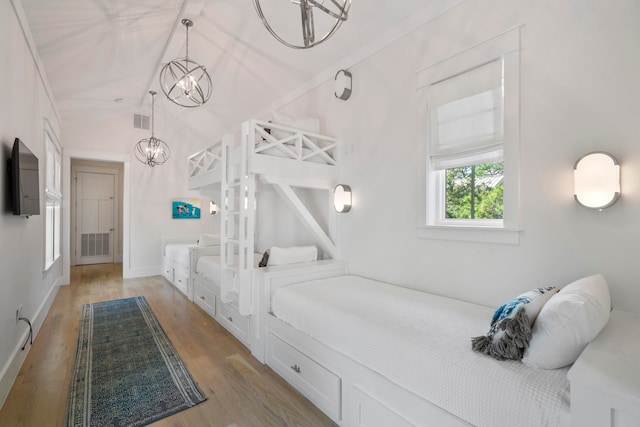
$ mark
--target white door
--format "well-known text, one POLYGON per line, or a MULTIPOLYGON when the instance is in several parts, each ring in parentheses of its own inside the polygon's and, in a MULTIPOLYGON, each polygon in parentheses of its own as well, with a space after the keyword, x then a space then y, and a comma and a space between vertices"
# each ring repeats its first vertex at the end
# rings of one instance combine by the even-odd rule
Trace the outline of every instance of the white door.
POLYGON ((77 265, 86 264, 109 263, 114 262, 114 255, 113 244, 115 176, 110 174, 83 172, 77 172, 76 177, 76 261, 77 265))

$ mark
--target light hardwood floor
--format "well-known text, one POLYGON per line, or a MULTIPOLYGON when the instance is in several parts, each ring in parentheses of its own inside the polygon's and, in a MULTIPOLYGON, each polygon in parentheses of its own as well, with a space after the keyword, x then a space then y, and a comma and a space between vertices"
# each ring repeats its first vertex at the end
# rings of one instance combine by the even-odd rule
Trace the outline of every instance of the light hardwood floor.
POLYGON ((326 416, 270 369, 253 358, 248 350, 213 319, 184 296, 160 276, 122 280, 121 263, 72 267, 71 285, 61 287, 41 329, 38 334, 7 399, 0 411, 0 427, 25 427, 62 426, 65 420, 69 383, 76 348, 77 334, 81 308, 84 304, 142 295, 145 297, 194 378, 207 397, 207 401, 153 424, 158 427, 207 426, 224 427, 269 426, 279 427, 290 426, 335 426, 326 416))

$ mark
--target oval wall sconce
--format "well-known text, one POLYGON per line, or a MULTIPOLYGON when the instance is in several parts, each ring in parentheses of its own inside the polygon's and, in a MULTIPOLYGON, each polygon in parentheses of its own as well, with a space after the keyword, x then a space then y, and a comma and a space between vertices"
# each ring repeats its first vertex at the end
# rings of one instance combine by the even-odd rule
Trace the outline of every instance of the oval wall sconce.
POLYGON ((616 203, 620 196, 620 167, 616 158, 611 154, 604 152, 593 152, 587 154, 578 160, 574 167, 574 197, 577 203, 587 208, 601 210, 611 206, 616 203))
POLYGON ((343 100, 347 100, 351 96, 352 90, 352 75, 349 71, 345 70, 339 70, 336 74, 334 78, 335 82, 335 90, 334 94, 336 98, 343 100))
POLYGON ((352 192, 350 186, 342 184, 338 184, 334 190, 334 206, 335 210, 339 213, 345 213, 350 211, 352 204, 352 192))

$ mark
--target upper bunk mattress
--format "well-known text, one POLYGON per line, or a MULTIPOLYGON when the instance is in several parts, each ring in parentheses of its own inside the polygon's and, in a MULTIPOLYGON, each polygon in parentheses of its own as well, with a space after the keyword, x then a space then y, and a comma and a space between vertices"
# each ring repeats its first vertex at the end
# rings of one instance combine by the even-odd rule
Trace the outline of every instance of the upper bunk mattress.
POLYGON ((570 426, 568 369, 546 370, 530 368, 518 361, 499 361, 471 350, 471 337, 486 334, 494 309, 379 282, 356 276, 341 276, 332 278, 302 283, 279 288, 272 297, 272 311, 275 316, 410 391, 426 399, 469 423, 479 427, 511 427, 570 426))
POLYGON ((189 248, 198 246, 194 243, 177 243, 175 244, 165 244, 165 256, 178 264, 185 266, 189 266, 190 261, 189 256, 189 248))

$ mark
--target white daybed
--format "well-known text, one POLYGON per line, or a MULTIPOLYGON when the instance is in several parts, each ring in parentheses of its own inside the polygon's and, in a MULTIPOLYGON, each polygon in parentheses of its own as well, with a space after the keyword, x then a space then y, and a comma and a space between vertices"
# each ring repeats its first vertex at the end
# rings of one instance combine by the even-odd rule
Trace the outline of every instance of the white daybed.
MULTIPOLYGON (((471 350, 470 337, 484 334, 494 309, 349 275, 333 277, 329 272, 325 279, 296 282, 301 271, 294 272, 284 268, 266 268, 261 275, 262 313, 266 327, 261 336, 266 346, 266 354, 253 354, 264 361, 341 426, 404 426, 569 427, 572 420, 585 420, 590 416, 571 414, 568 374, 569 367, 550 370, 531 368, 518 361, 499 361, 471 350)), ((620 415, 619 420, 602 426, 632 427, 620 415)), ((638 352, 638 345, 623 344, 620 352, 625 353, 631 348, 638 352)), ((626 413, 637 414, 639 409, 629 410, 627 403, 626 413)), ((640 390, 636 390, 635 402, 639 402, 640 390)), ((583 367, 580 376, 589 378, 583 367)), ((581 404, 580 411, 590 410, 581 404)), ((639 418, 627 418, 636 422, 639 418)))
MULTIPOLYGON (((301 221, 316 238, 316 242, 326 257, 333 258, 336 253, 336 247, 326 231, 319 225, 293 190, 292 187, 332 190, 338 181, 338 141, 333 138, 310 131, 259 120, 250 120, 242 124, 241 136, 237 142, 232 135, 225 135, 221 141, 193 155, 188 159, 189 187, 219 201, 221 226, 218 280, 212 280, 200 274, 194 275, 194 289, 207 293, 219 300, 217 308, 233 314, 222 318, 242 318, 241 322, 250 330, 261 329, 256 322, 251 322, 250 317, 255 314, 254 280, 255 256, 256 248, 254 242, 256 206, 256 188, 260 185, 270 186, 292 207, 301 221)), ((250 348, 254 334, 249 333, 244 341, 250 348)), ((209 314, 215 309, 209 303, 209 314)), ((192 269, 197 270, 197 266, 192 261, 192 269)))
POLYGON ((162 275, 173 285, 190 299, 193 299, 191 285, 191 259, 194 253, 202 254, 213 253, 220 250, 215 250, 211 247, 198 247, 198 237, 187 237, 171 238, 167 237, 162 239, 162 275))

